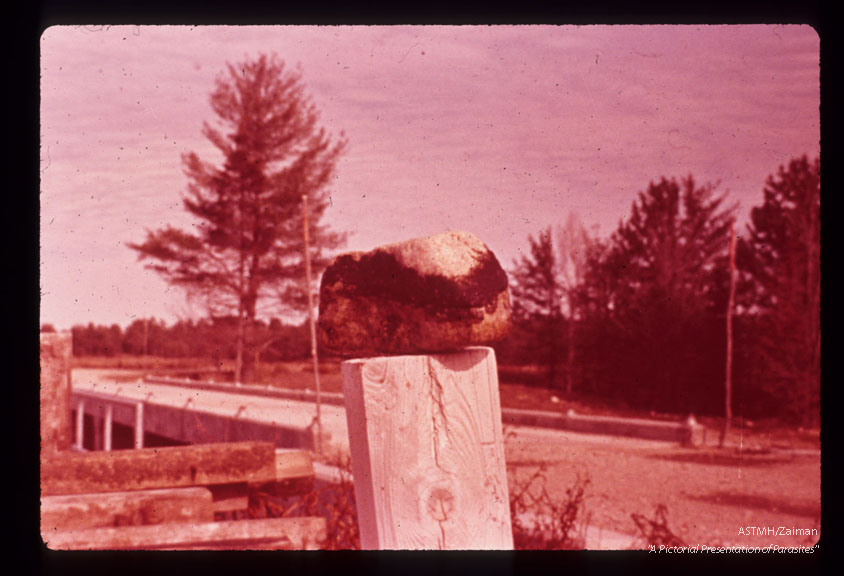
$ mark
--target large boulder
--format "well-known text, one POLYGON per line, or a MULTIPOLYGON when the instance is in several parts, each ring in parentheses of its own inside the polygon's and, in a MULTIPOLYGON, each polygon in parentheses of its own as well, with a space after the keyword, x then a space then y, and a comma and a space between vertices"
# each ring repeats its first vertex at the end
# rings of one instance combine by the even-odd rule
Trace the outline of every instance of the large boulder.
POLYGON ((493 253, 475 236, 466 232, 449 232, 380 247, 370 252, 354 252, 338 256, 323 274, 320 291, 318 332, 320 344, 330 352, 343 356, 393 355, 449 351, 496 342, 505 336, 509 327, 510 307, 507 276, 493 253))

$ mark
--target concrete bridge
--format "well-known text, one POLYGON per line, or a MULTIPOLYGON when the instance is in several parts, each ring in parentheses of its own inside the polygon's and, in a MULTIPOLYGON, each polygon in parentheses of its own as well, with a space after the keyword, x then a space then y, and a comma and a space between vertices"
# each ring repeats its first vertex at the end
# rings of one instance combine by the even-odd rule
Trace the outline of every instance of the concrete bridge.
MULTIPOLYGON (((77 448, 105 450, 171 444, 197 444, 213 442, 270 441, 280 448, 315 449, 317 444, 315 395, 313 391, 289 390, 253 385, 234 386, 230 384, 171 378, 140 378, 134 381, 117 381, 104 370, 74 369, 72 377, 72 401, 75 423, 75 443, 77 448)), ((582 415, 578 414, 502 408, 502 420, 506 426, 527 427, 697 445, 704 441, 704 429, 691 418, 683 422, 672 422, 582 415)), ((344 402, 341 394, 323 393, 321 397, 322 451, 326 456, 349 454, 349 445, 344 402)))
MULTIPOLYGON (((75 429, 74 441, 77 448, 104 450, 172 444, 198 444, 214 442, 270 441, 280 448, 314 449, 316 445, 315 406, 312 402, 288 399, 278 396, 233 391, 230 387, 216 389, 213 384, 189 387, 177 382, 139 380, 118 382, 100 370, 74 369, 72 375, 72 404, 75 429)), ((323 448, 326 453, 349 452, 344 409, 340 405, 323 405, 321 411, 323 434, 323 448)))

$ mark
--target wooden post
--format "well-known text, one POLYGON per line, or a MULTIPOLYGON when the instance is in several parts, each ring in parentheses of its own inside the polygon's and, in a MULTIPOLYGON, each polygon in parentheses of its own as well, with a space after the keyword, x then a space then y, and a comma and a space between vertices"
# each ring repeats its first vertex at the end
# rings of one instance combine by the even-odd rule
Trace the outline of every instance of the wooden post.
POLYGON ((322 450, 321 397, 321 390, 319 374, 318 349, 317 342, 315 321, 313 313, 313 304, 312 285, 308 222, 308 199, 307 195, 302 195, 303 211, 303 225, 304 253, 306 269, 306 289, 308 301, 308 312, 310 329, 311 347, 311 353, 313 361, 314 375, 316 395, 316 420, 317 438, 315 444, 315 450, 317 454, 321 454, 322 450))
POLYGON ((512 549, 513 543, 504 455, 496 361, 492 348, 474 346, 454 353, 366 358, 341 363, 362 549, 512 549))
POLYGON ((71 399, 70 368, 70 358, 72 351, 72 333, 41 333, 40 338, 40 421, 41 453, 42 457, 48 457, 60 451, 69 450, 72 444, 71 399))
POLYGON ((719 447, 723 447, 726 441, 726 437, 730 428, 732 417, 731 396, 732 398, 732 369, 733 327, 732 325, 736 286, 735 236, 734 231, 734 225, 731 221, 730 226, 729 253, 730 286, 726 316, 726 358, 725 381, 725 418, 719 441, 719 447))

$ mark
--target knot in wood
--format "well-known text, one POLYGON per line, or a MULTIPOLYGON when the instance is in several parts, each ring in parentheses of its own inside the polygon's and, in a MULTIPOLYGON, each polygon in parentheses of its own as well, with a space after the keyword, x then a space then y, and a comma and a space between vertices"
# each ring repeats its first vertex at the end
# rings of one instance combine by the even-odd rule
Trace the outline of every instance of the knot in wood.
POLYGON ((441 522, 447 520, 455 508, 455 497, 452 491, 448 487, 442 486, 435 486, 429 492, 426 499, 426 510, 436 521, 441 522))

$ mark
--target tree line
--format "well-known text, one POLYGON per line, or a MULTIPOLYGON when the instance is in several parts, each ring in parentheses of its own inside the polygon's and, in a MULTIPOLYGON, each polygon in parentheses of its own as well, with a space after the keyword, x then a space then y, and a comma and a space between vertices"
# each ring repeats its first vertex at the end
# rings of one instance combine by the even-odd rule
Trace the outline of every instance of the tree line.
POLYGON ((531 362, 544 367, 544 384, 567 394, 596 397, 650 410, 722 415, 725 402, 726 320, 731 278, 735 285, 732 355, 733 414, 750 418, 771 417, 813 426, 819 422, 820 361, 820 160, 796 158, 768 178, 762 191, 761 204, 752 208, 746 230, 733 229, 737 208, 711 184, 697 184, 692 177, 654 181, 634 199, 629 215, 605 241, 597 238, 572 214, 561 226, 549 227, 528 238, 529 252, 514 262, 510 275, 514 315, 514 333, 498 350, 503 363, 531 362), (736 235, 735 273, 731 272, 728 256, 730 230, 736 235))
MULTIPOLYGON (((72 352, 75 357, 90 356, 113 357, 127 355, 172 358, 202 358, 215 361, 236 359, 237 318, 232 317, 192 320, 179 320, 170 325, 159 319, 137 319, 124 329, 117 325, 76 325, 72 327, 72 352)), ((310 355, 309 332, 307 324, 295 325, 285 324, 275 317, 266 322, 258 320, 255 324, 254 331, 255 346, 248 349, 253 363, 264 361, 287 361, 304 359, 310 355)), ((51 324, 42 325, 42 331, 49 332, 56 330, 51 324)))

